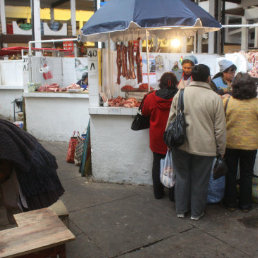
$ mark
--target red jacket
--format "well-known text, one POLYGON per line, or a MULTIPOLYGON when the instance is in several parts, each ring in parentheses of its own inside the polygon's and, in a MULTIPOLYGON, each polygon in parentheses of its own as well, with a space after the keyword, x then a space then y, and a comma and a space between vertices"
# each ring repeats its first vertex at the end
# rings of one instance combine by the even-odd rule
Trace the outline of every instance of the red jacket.
POLYGON ((144 104, 142 110, 142 114, 145 116, 150 116, 150 127, 149 131, 150 141, 150 148, 153 152, 161 154, 166 154, 167 150, 167 147, 165 143, 164 144, 163 136, 167 122, 171 104, 172 100, 172 98, 168 99, 164 99, 158 96, 156 96, 156 90, 148 95, 144 101, 144 104))

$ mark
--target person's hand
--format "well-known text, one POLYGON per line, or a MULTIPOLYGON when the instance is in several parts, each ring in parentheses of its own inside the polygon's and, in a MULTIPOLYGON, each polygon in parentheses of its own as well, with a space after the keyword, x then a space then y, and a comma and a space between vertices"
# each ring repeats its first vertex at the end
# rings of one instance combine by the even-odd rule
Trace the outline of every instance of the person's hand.
POLYGON ((227 93, 221 96, 222 99, 230 97, 230 94, 227 93))

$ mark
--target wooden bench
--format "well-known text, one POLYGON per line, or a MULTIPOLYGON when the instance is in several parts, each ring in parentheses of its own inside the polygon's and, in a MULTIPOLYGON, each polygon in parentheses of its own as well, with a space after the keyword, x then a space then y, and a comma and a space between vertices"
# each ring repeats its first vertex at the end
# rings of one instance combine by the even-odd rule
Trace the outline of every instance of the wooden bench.
POLYGON ((52 210, 48 208, 41 209, 14 215, 18 227, 0 231, 0 258, 6 257, 35 258, 52 258, 57 257, 62 258, 66 258, 65 243, 75 239, 75 237, 52 210))

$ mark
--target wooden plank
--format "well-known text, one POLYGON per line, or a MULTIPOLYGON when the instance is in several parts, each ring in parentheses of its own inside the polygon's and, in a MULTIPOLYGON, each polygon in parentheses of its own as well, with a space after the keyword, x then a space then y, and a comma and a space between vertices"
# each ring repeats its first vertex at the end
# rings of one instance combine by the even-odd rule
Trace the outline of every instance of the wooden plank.
POLYGON ((64 244, 59 246, 51 248, 50 248, 37 252, 29 254, 23 255, 24 256, 19 256, 19 258, 47 258, 45 257, 52 258, 56 258, 58 254, 58 257, 61 258, 65 258, 66 256, 65 250, 65 246, 64 244))
POLYGON ((0 257, 15 257, 28 254, 34 253, 46 249, 61 245, 68 241, 75 239, 75 237, 69 229, 62 223, 54 212, 46 208, 42 209, 15 215, 19 223, 19 227, 13 228, 6 230, 0 231, 0 257))
POLYGON ((29 224, 36 223, 43 223, 43 220, 47 220, 51 219, 52 222, 53 217, 58 219, 57 214, 52 210, 48 208, 43 208, 43 209, 31 211, 29 212, 25 212, 13 215, 18 226, 21 227, 29 224))

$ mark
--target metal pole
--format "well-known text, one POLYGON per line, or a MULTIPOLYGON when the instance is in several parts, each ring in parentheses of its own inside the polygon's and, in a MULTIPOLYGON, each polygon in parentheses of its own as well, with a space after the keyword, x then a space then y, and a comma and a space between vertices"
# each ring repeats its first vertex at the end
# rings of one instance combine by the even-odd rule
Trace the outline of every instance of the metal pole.
POLYGON ((258 27, 258 23, 254 24, 240 24, 234 25, 236 24, 232 25, 222 25, 223 28, 241 28, 248 27, 246 28, 258 27))
POLYGON ((149 71, 149 57, 148 42, 148 33, 146 29, 146 52, 147 66, 147 71, 148 85, 148 91, 150 91, 150 86, 149 71))
POLYGON ((196 42, 196 37, 197 39, 196 35, 197 33, 196 31, 193 37, 194 41, 193 44, 194 42, 194 53, 196 53, 196 47, 197 49, 196 42))
POLYGON ((31 19, 32 31, 32 39, 34 42, 35 38, 34 23, 34 0, 30 0, 31 15, 31 19))
MULTIPOLYGON (((208 53, 210 54, 214 54, 214 46, 215 36, 215 32, 211 32, 209 33, 208 46, 208 53)), ((209 0, 209 13, 213 16, 215 16, 215 0, 209 0)))
POLYGON ((70 4, 71 16, 72 34, 72 36, 76 36, 76 1, 74 0, 70 0, 70 4))
MULTIPOLYGON (((225 35, 225 30, 223 27, 221 30, 221 52, 223 55, 224 51, 225 35)), ((225 22, 225 0, 222 0, 222 16, 221 23, 224 24, 225 22)))
POLYGON ((108 35, 108 82, 112 90, 112 96, 109 97, 113 97, 114 95, 114 88, 112 80, 111 79, 111 75, 112 77, 111 72, 112 72, 111 65, 112 67, 111 58, 111 41, 110 32, 108 35))

